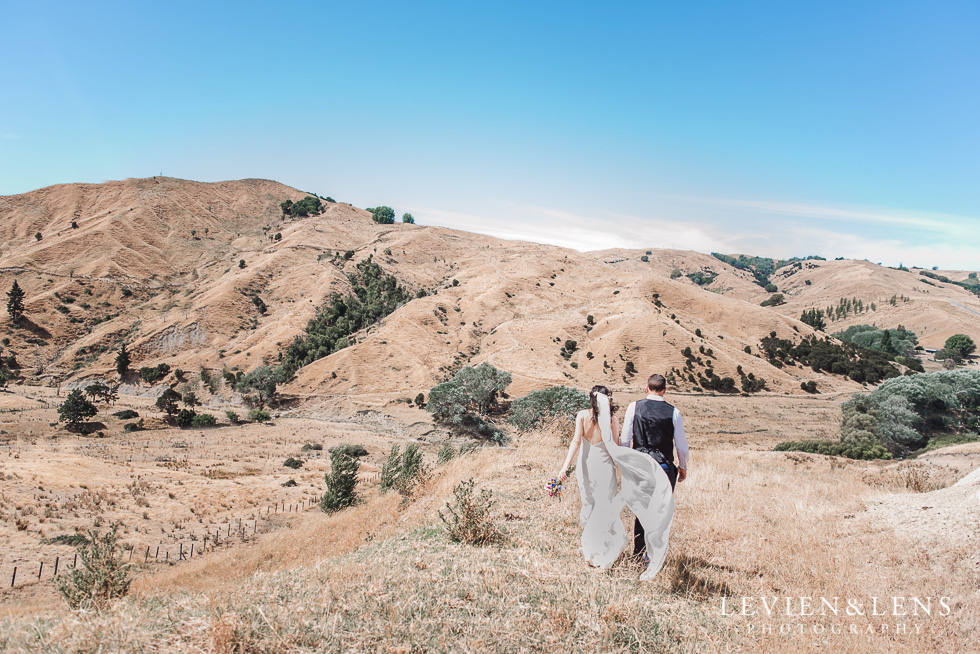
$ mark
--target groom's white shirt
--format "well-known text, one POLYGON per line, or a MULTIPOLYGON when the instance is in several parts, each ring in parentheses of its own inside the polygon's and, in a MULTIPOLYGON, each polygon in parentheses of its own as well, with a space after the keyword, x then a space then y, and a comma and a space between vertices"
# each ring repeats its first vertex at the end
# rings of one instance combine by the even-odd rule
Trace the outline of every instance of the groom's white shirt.
MULTIPOLYGON (((677 467, 687 470, 689 459, 689 449, 685 433, 682 417, 678 409, 674 406, 672 418, 674 429, 674 442, 677 453, 677 467)), ((632 447, 634 413, 635 415, 635 402, 629 404, 625 415, 623 429, 621 430, 620 445, 627 447, 632 447)), ((654 401, 665 401, 664 397, 655 396, 646 398, 654 401)))

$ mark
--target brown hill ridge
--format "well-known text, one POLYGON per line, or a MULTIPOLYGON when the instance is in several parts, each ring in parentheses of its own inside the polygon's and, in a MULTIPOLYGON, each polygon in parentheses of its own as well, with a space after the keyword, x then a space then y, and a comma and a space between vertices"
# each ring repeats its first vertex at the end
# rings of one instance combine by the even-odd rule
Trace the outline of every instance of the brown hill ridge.
POLYGON ((716 374, 735 377, 738 366, 767 380, 770 392, 798 393, 801 380, 817 379, 821 392, 858 389, 855 383, 793 367, 776 369, 756 355, 759 339, 773 331, 788 339, 813 332, 797 320, 803 308, 824 306, 842 297, 878 298, 878 311, 831 326, 873 321, 886 328, 903 323, 930 343, 952 329, 979 337, 980 302, 956 286, 916 284, 917 276, 860 262, 819 262, 778 282, 789 303, 774 310, 757 305, 768 296, 749 275, 705 254, 652 249, 649 262, 640 262, 644 250, 589 253, 421 225, 379 225, 364 211, 344 203, 327 203, 321 216, 285 220, 278 204, 307 194, 266 179, 203 183, 161 177, 96 184, 65 184, 0 199, 0 285, 7 289, 15 278, 28 294, 26 328, 5 330, 9 345, 29 374, 54 382, 113 376, 115 350, 124 339, 131 346, 135 367, 165 362, 178 369, 249 370, 261 364, 272 364, 330 294, 350 289, 345 273, 369 256, 412 291, 425 288, 434 294, 407 302, 382 322, 357 335, 350 347, 304 367, 284 391, 308 400, 335 403, 338 396, 383 403, 430 389, 458 366, 487 361, 514 374, 513 394, 554 384, 588 387, 597 382, 616 388, 638 385, 648 372, 684 367, 683 347, 712 349, 716 374), (710 286, 698 287, 685 277, 670 279, 675 267, 685 273, 709 268, 719 275, 710 286), (908 296, 910 301, 885 308, 880 297, 908 296), (566 339, 579 345, 567 360, 560 354, 566 339), (262 314, 252 296, 259 297, 268 309, 262 314), (638 374, 626 374, 630 362, 638 374))

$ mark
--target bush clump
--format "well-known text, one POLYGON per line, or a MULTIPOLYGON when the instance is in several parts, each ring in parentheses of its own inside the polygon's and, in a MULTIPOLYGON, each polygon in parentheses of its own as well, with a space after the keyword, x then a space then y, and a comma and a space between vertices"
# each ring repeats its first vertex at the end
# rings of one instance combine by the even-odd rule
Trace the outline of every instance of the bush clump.
POLYGON ((123 563, 121 553, 117 552, 118 540, 117 535, 118 525, 114 525, 108 532, 100 536, 94 529, 88 531, 86 543, 80 543, 77 549, 80 565, 67 574, 59 578, 57 585, 58 591, 72 609, 87 608, 105 609, 111 600, 125 596, 129 590, 131 582, 128 565, 123 563))
POLYGON ((511 382, 512 377, 508 372, 499 370, 486 362, 474 367, 468 366, 459 371, 453 378, 433 388, 430 392, 426 408, 434 417, 436 421, 450 426, 460 431, 487 437, 499 442, 503 437, 502 432, 484 420, 497 406, 497 400, 511 382))
POLYGON ((156 366, 148 367, 141 367, 139 370, 139 375, 142 380, 147 383, 150 384, 156 383, 166 377, 171 372, 171 367, 165 363, 161 363, 156 366))
POLYGON ((310 195, 294 203, 288 199, 280 204, 281 209, 284 216, 298 217, 315 216, 320 215, 324 210, 322 202, 319 197, 310 195))
POLYGON ((348 456, 358 458, 368 455, 368 451, 363 445, 357 444, 345 444, 347 443, 330 448, 331 452, 337 451, 348 456))
POLYGON ((439 516, 445 525, 450 539, 454 541, 476 545, 491 544, 500 540, 503 534, 498 527, 492 510, 496 503, 491 490, 482 488, 477 495, 473 478, 459 483, 453 490, 453 501, 446 504, 444 513, 440 509, 439 516))
POLYGON ((437 461, 441 464, 449 462, 456 457, 456 452, 452 446, 448 443, 444 443, 437 454, 437 461))
POLYGON ((401 453, 399 444, 393 445, 385 462, 382 467, 380 482, 380 493, 385 493, 393 488, 397 490, 403 495, 409 495, 418 487, 424 484, 428 477, 428 472, 425 467, 418 444, 411 443, 401 453))
POLYGON ((359 262, 354 273, 348 275, 353 291, 347 296, 333 294, 326 303, 319 307, 316 314, 307 324, 304 335, 296 337, 287 349, 277 372, 277 378, 281 383, 291 378, 300 367, 347 347, 352 334, 377 322, 393 312, 396 308, 412 299, 412 294, 400 285, 395 277, 388 274, 369 258, 359 262))
POLYGON ((812 441, 787 442, 781 443, 775 447, 773 451, 791 451, 804 452, 829 456, 839 456, 859 460, 892 459, 891 454, 882 446, 866 441, 854 442, 812 441))
POLYGON ((300 459, 289 457, 284 461, 283 465, 290 468, 295 469, 299 469, 304 465, 304 461, 300 459))
POLYGON ((194 427, 211 427, 217 425, 217 420, 213 415, 202 413, 201 414, 197 414, 192 417, 191 424, 194 427))
POLYGON ((123 427, 125 433, 130 433, 144 430, 144 422, 142 418, 138 422, 132 423, 125 423, 123 427))
POLYGON ((248 417, 249 421, 254 422, 267 422, 271 420, 271 415, 269 412, 262 409, 254 409, 249 412, 248 417))
POLYGON ((934 443, 966 434, 972 436, 980 426, 980 371, 957 370, 926 373, 889 379, 870 394, 858 394, 842 404, 841 440, 836 443, 809 444, 787 443, 776 446, 781 450, 797 450, 830 453, 856 458, 900 458, 930 447, 934 443))
POLYGON ((176 427, 185 428, 192 426, 194 418, 198 416, 193 410, 185 408, 180 410, 177 414, 175 420, 176 427))
POLYGON ((112 415, 123 420, 137 418, 139 417, 139 413, 134 410, 129 409, 125 409, 114 413, 112 415))
POLYGON ((359 500, 356 492, 357 476, 360 464, 357 458, 335 450, 330 453, 331 459, 331 471, 325 475, 327 489, 320 502, 321 510, 328 513, 335 512, 354 505, 359 500))
POLYGON ((581 410, 589 408, 588 394, 573 388, 562 386, 554 386, 546 389, 533 391, 513 402, 511 406, 511 414, 508 421, 518 429, 525 432, 536 429, 555 419, 571 419, 581 410))

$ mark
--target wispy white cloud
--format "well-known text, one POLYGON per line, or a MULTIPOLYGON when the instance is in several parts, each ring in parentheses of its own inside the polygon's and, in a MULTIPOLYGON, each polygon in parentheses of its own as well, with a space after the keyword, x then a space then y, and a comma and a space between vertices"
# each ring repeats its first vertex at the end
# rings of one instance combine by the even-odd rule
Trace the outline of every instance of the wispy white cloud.
POLYGON ((779 202, 674 198, 671 207, 653 207, 659 215, 633 215, 604 209, 578 212, 541 206, 511 205, 490 216, 420 208, 417 213, 425 216, 425 222, 515 240, 526 240, 588 251, 615 248, 674 248, 705 252, 743 253, 777 258, 818 254, 831 258, 866 259, 888 265, 938 266, 948 269, 980 269, 980 220, 943 214, 916 213, 879 209, 838 207, 779 202))
POLYGON ((980 237, 980 217, 966 217, 934 212, 915 212, 890 208, 820 205, 780 201, 727 199, 719 198, 685 197, 675 199, 690 203, 722 207, 761 215, 805 218, 813 220, 876 225, 902 226, 935 233, 955 236, 969 234, 980 237))

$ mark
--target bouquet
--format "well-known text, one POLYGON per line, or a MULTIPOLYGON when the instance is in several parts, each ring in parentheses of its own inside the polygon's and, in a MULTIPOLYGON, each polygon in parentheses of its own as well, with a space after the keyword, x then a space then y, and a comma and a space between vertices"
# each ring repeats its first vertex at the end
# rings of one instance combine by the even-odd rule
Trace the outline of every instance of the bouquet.
POLYGON ((561 494, 563 490, 562 482, 555 478, 551 478, 546 485, 546 491, 550 497, 561 499, 561 494))

